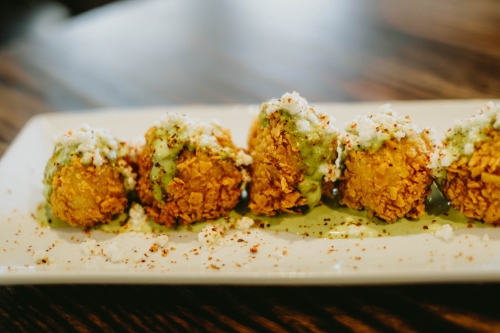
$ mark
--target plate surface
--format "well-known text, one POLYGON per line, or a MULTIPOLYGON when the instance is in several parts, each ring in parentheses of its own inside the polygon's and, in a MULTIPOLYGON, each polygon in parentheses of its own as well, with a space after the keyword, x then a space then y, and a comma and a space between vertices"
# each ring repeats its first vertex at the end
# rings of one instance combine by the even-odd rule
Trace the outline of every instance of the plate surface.
MULTIPOLYGON (((278 233, 251 227, 250 234, 241 234, 245 241, 228 246, 211 248, 200 247, 196 233, 172 232, 167 248, 169 255, 148 251, 155 241, 151 234, 126 233, 116 235, 92 230, 91 235, 103 248, 114 241, 128 259, 126 263, 112 263, 104 255, 84 256, 81 243, 89 236, 80 229, 71 228, 53 229, 40 227, 35 218, 37 207, 43 200, 41 181, 45 165, 53 150, 52 137, 84 122, 107 128, 120 137, 133 138, 142 135, 165 111, 177 111, 208 120, 216 117, 224 127, 229 127, 237 145, 244 146, 250 124, 258 106, 196 106, 123 110, 103 110, 86 112, 42 115, 31 119, 0 161, 0 284, 73 283, 150 283, 173 284, 240 284, 295 285, 318 284, 326 285, 469 281, 500 281, 500 228, 477 228, 456 230, 452 240, 444 241, 431 234, 355 239, 323 239, 299 236, 284 232, 278 233), (42 249, 54 260, 49 264, 35 264, 34 253, 42 249), (258 252, 249 251, 258 243, 258 252), (481 240, 486 232, 491 240, 481 240)), ((396 102, 392 106, 401 115, 409 115, 420 127, 433 126, 440 132, 449 127, 454 119, 471 116, 486 100, 462 101, 396 102)), ((339 128, 357 114, 363 114, 376 108, 381 103, 358 103, 354 104, 317 104, 317 109, 335 116, 339 128)))

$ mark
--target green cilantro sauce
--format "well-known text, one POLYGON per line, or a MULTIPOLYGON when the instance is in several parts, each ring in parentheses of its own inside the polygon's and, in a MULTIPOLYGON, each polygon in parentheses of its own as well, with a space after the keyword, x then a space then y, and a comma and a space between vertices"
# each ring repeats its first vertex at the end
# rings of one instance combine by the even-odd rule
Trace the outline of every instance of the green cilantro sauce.
MULTIPOLYGON (((285 112, 278 110, 280 119, 280 123, 284 124, 286 132, 290 134, 292 139, 292 144, 299 148, 300 153, 303 163, 304 182, 298 185, 299 192, 308 199, 308 205, 310 208, 314 207, 320 202, 321 196, 321 188, 324 175, 318 171, 320 164, 335 162, 336 156, 336 150, 330 145, 337 137, 337 132, 326 132, 318 125, 311 124, 311 131, 307 133, 298 132, 296 124, 298 119, 285 112)), ((269 126, 269 120, 266 113, 267 105, 264 105, 259 116, 260 124, 262 128, 269 126)))
MULTIPOLYGON (((387 135, 380 138, 371 138, 370 140, 363 144, 358 145, 354 145, 352 146, 352 150, 361 151, 366 151, 370 153, 374 153, 378 151, 384 144, 387 141, 394 139, 394 138, 389 135, 387 135)), ((344 150, 343 152, 345 153, 346 158, 349 151, 350 150, 344 150)), ((357 131, 355 134, 358 135, 357 131)))
POLYGON ((448 150, 449 149, 457 150, 456 151, 459 157, 462 156, 472 156, 473 151, 468 154, 466 153, 464 148, 466 144, 470 143, 476 145, 474 144, 480 143, 488 139, 488 135, 482 131, 477 133, 476 134, 472 141, 468 133, 460 132, 453 135, 445 139, 444 142, 446 142, 448 150))
MULTIPOLYGON (((157 128, 154 134, 155 136, 152 142, 153 151, 152 162, 153 166, 150 175, 150 180, 153 185, 153 193, 154 197, 157 201, 162 202, 165 195, 168 185, 173 179, 177 169, 175 163, 176 158, 184 147, 184 142, 178 141, 180 140, 171 139, 167 131, 161 128, 157 128)), ((195 148, 188 145, 187 148, 192 151, 195 148)))
MULTIPOLYGON (((233 224, 244 215, 256 221, 254 227, 277 232, 289 232, 301 236, 333 239, 346 238, 393 236, 426 233, 432 233, 443 224, 450 224, 454 229, 477 228, 490 228, 495 226, 466 218, 456 210, 450 207, 439 191, 434 186, 432 194, 426 201, 426 208, 427 214, 416 220, 400 219, 391 224, 385 222, 377 218, 369 219, 364 211, 356 211, 340 205, 335 201, 326 201, 324 205, 316 207, 303 215, 282 214, 274 217, 253 216, 246 207, 247 202, 243 202, 232 211, 228 218, 221 218, 211 223, 228 223, 233 224), (349 231, 352 225, 365 227, 359 236, 350 235, 349 231)), ((37 211, 37 219, 41 226, 57 229, 66 227, 101 231, 109 233, 124 233, 133 231, 132 226, 127 222, 129 214, 125 213, 120 214, 111 222, 107 224, 99 224, 89 228, 73 227, 54 216, 46 203, 41 203, 37 211)), ((175 227, 165 227, 157 224, 150 219, 137 230, 137 232, 162 234, 183 231, 199 232, 206 226, 207 222, 201 222, 175 227)))

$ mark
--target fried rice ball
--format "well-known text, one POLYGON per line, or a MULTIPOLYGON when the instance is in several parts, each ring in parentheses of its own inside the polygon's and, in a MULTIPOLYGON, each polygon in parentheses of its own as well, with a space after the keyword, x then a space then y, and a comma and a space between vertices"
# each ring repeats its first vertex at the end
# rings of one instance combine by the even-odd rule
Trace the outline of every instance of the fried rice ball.
POLYGON ((262 105, 259 118, 255 120, 251 128, 249 138, 249 150, 253 158, 251 169, 250 202, 249 207, 254 215, 260 214, 271 216, 281 213, 301 214, 303 206, 313 207, 319 203, 323 187, 331 190, 331 186, 338 176, 339 172, 335 165, 338 132, 332 125, 332 121, 328 116, 318 113, 312 108, 308 106, 306 101, 295 92, 291 94, 284 94, 280 100, 272 100, 262 105))
POLYGON ((487 223, 500 223, 500 105, 489 102, 474 116, 462 122, 457 121, 453 129, 448 130, 441 149, 437 152, 432 160, 437 183, 445 196, 449 199, 452 206, 458 210, 466 217, 483 221, 487 223))
POLYGON ((340 203, 346 205, 350 208, 358 210, 366 209, 370 217, 374 215, 388 222, 394 222, 397 218, 406 217, 416 219, 425 213, 424 200, 430 193, 430 186, 433 180, 427 169, 430 146, 425 140, 404 139, 400 141, 392 140, 385 141, 382 147, 375 152, 351 150, 345 161, 345 169, 340 179, 339 191, 341 199, 340 203))
POLYGON ((458 210, 467 217, 482 220, 486 223, 500 223, 500 131, 490 129, 485 132, 488 136, 488 140, 482 143, 477 145, 475 151, 470 158, 463 156, 457 161, 451 164, 447 169, 447 174, 446 178, 442 183, 442 188, 445 195, 450 201, 452 206, 458 210))
POLYGON ((69 131, 58 138, 53 155, 47 164, 44 176, 44 194, 54 215, 74 226, 92 226, 98 223, 106 223, 111 221, 114 215, 122 213, 127 206, 127 192, 134 188, 136 175, 132 171, 132 169, 123 158, 122 142, 120 142, 106 130, 92 127, 85 124, 78 129, 69 131))
POLYGON ((98 222, 105 223, 111 221, 114 215, 122 213, 125 209, 127 205, 127 201, 122 176, 118 170, 108 164, 103 165, 99 167, 92 165, 82 165, 79 158, 74 156, 69 164, 65 166, 54 176, 52 185, 53 189, 50 199, 50 204, 53 211, 54 215, 74 226, 90 226, 94 225, 98 222))
POLYGON ((346 127, 347 134, 342 137, 343 153, 343 170, 340 180, 339 189, 340 203, 357 210, 366 209, 369 217, 376 216, 390 223, 399 218, 405 217, 416 219, 424 214, 424 201, 431 191, 432 178, 428 169, 429 158, 435 144, 429 135, 429 130, 419 132, 409 118, 398 117, 387 104, 364 117, 359 116, 346 127))
POLYGON ((241 166, 250 162, 242 150, 237 149, 231 141, 231 136, 228 130, 222 130, 216 126, 176 115, 168 114, 164 121, 164 127, 168 127, 169 122, 175 123, 178 128, 170 132, 161 130, 161 126, 155 126, 149 129, 145 136, 146 144, 138 160, 140 177, 138 182, 137 191, 148 215, 155 221, 166 226, 171 226, 177 224, 187 224, 198 221, 214 220, 222 216, 227 216, 240 200, 245 174, 241 166), (168 170, 161 170, 161 176, 153 180, 152 173, 154 168, 156 148, 158 144, 174 146, 178 144, 178 151, 173 159, 175 170, 166 186, 161 180, 163 176, 168 175, 168 170), (211 139, 213 144, 207 148, 199 143, 211 139), (182 133, 186 134, 188 139, 182 140, 182 133), (226 152, 228 156, 222 157, 220 152, 226 152), (196 142, 189 142, 192 138, 196 142))

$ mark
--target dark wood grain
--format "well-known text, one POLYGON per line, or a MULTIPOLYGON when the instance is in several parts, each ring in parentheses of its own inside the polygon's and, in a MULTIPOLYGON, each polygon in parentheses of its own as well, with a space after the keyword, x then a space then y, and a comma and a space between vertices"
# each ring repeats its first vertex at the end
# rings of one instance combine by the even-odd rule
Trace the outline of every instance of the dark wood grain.
MULTIPOLYGON (((294 89, 313 102, 338 101, 460 98, 500 98, 500 3, 496 0, 355 1, 280 2, 269 4, 262 2, 221 0, 212 2, 176 1, 119 2, 71 19, 0 48, 0 156, 32 115, 52 111, 70 111, 103 107, 185 104, 190 103, 257 103, 294 89)), ((19 286, 0 288, 0 331, 117 331, 312 332, 500 332, 500 318, 498 314, 499 284, 463 284, 353 287, 281 287, 125 286, 19 286)))
POLYGON ((500 295, 500 286, 495 284, 470 285, 434 285, 374 287, 255 287, 149 286, 29 286, 3 287, 0 302, 0 328, 4 331, 65 331, 75 329, 85 332, 104 331, 143 331, 150 332, 166 330, 174 332, 182 331, 201 332, 207 331, 226 332, 260 332, 264 331, 283 332, 347 332, 351 331, 368 332, 498 332, 500 328, 497 308, 494 304, 500 295))

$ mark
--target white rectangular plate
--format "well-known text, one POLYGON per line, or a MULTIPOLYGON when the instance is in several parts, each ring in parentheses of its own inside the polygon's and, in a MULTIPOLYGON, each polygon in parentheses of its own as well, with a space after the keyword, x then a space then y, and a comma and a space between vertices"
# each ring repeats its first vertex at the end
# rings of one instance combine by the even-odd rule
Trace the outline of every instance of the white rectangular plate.
MULTIPOLYGON (((91 236, 103 247, 115 241, 128 259, 128 263, 111 263, 102 255, 85 257, 80 244, 88 236, 80 229, 67 228, 59 229, 41 228, 34 218, 38 204, 43 201, 41 182, 45 165, 53 150, 52 137, 84 122, 99 127, 106 127, 122 138, 132 138, 142 135, 165 111, 177 111, 208 120, 216 117, 223 126, 231 129, 236 144, 244 146, 251 121, 257 110, 256 106, 221 106, 188 106, 184 107, 124 110, 105 110, 86 112, 42 115, 32 118, 0 161, 0 284, 70 283, 149 283, 172 284, 229 284, 302 285, 319 284, 323 285, 474 281, 500 281, 500 228, 463 229, 455 231, 455 236, 450 241, 443 241, 430 234, 358 239, 322 239, 298 236, 284 232, 277 233, 253 228, 245 238, 247 242, 213 249, 201 248, 195 233, 171 233, 167 257, 162 256, 161 251, 153 253, 148 251, 154 241, 151 235, 131 233, 114 235, 93 231, 91 236), (32 254, 43 249, 54 261, 49 264, 36 264, 32 254), (257 254, 250 252, 250 247, 260 243, 257 254), (489 234, 490 241, 481 240, 485 232, 489 234)), ((439 133, 449 127, 454 119, 471 116, 485 101, 465 101, 394 102, 393 107, 401 115, 409 115, 420 127, 435 126, 439 133)), ((355 116, 375 109, 380 103, 316 104, 318 110, 329 113, 337 119, 337 126, 341 127, 355 116)))

